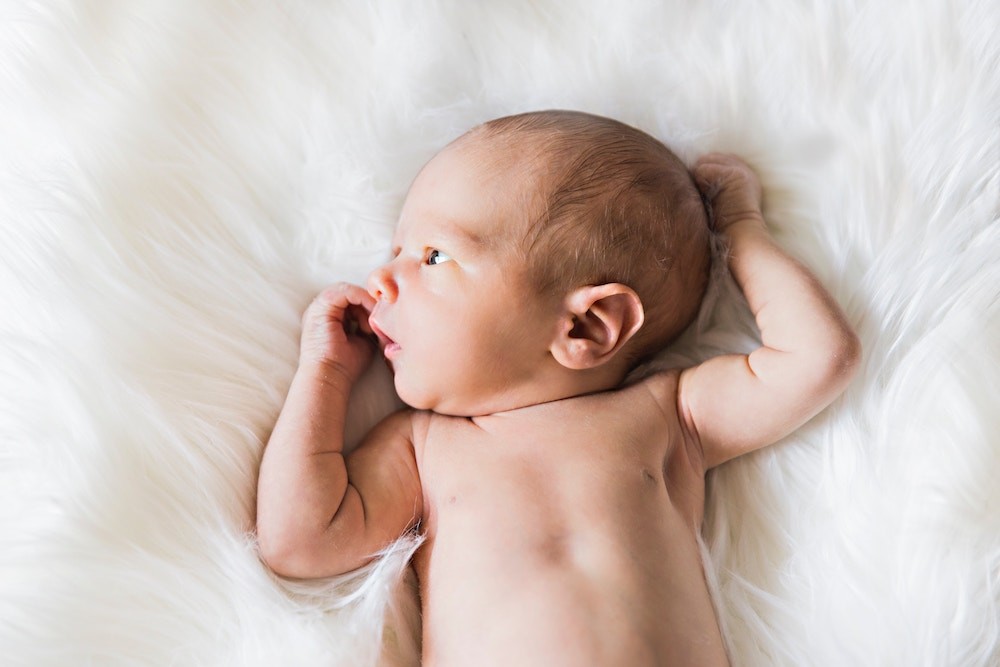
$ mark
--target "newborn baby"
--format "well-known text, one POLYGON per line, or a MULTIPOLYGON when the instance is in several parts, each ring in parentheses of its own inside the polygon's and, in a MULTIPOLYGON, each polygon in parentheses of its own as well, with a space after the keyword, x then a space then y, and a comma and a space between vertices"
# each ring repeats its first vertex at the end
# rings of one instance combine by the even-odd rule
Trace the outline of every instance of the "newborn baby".
POLYGON ((714 154, 701 158, 691 171, 659 141, 621 122, 576 112, 546 111, 501 118, 475 128, 446 147, 419 172, 404 203, 393 244, 393 259, 371 274, 367 289, 343 283, 322 291, 304 314, 299 367, 261 463, 257 525, 261 556, 277 574, 299 578, 324 577, 356 569, 407 530, 419 530, 426 538, 414 557, 423 611, 424 665, 600 665, 726 665, 727 658, 702 567, 698 543, 708 468, 781 439, 830 403, 847 386, 859 361, 859 343, 836 305, 812 275, 774 244, 761 215, 761 187, 753 172, 738 158, 714 154), (673 340, 695 317, 707 284, 712 226, 729 247, 729 266, 759 324, 763 346, 749 354, 731 354, 624 383, 627 373, 673 340), (407 410, 388 416, 346 458, 341 450, 351 386, 371 361, 376 337, 407 410))

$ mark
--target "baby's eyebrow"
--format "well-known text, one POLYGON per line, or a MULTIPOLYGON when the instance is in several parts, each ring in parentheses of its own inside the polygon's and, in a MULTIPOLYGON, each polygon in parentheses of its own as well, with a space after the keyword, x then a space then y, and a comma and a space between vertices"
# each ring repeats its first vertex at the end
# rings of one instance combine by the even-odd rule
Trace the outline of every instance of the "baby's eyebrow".
POLYGON ((444 221, 445 233, 465 243, 479 247, 484 247, 488 245, 487 238, 464 227, 452 221, 444 221))
MULTIPOLYGON (((488 236, 470 230, 455 221, 447 219, 439 219, 437 230, 425 241, 432 244, 442 241, 446 243, 454 242, 477 249, 489 248, 495 244, 495 240, 488 236)), ((402 249, 402 243, 393 243, 391 250, 393 259, 399 255, 402 249)))

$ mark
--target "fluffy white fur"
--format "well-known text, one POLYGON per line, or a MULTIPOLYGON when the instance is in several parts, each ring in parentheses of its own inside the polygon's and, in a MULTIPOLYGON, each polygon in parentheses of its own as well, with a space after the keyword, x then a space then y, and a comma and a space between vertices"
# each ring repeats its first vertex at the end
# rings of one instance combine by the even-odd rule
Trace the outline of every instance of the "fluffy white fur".
MULTIPOLYGON (((374 665, 389 599, 394 601, 382 664, 415 664, 413 580, 399 580, 413 541, 402 542, 372 569, 334 582, 280 583, 258 562, 252 535, 257 463, 294 371, 301 311, 321 286, 340 279, 359 281, 384 257, 402 198, 417 169, 443 144, 479 121, 521 110, 563 107, 610 115, 648 130, 689 160, 710 149, 740 153, 759 170, 766 188, 766 214, 781 243, 815 270, 855 324, 866 350, 863 371, 841 399, 786 441, 712 473, 705 531, 734 665, 995 665, 1000 663, 1000 134, 1000 5, 994 2, 626 2, 575 1, 318 3, 305 0, 249 3, 191 0, 7 1, 0 6, 0 652, 11 665, 374 665)), ((698 326, 663 363, 747 347, 754 334, 741 300, 722 279, 698 326)), ((351 440, 396 404, 386 373, 376 369, 356 393, 351 440)))

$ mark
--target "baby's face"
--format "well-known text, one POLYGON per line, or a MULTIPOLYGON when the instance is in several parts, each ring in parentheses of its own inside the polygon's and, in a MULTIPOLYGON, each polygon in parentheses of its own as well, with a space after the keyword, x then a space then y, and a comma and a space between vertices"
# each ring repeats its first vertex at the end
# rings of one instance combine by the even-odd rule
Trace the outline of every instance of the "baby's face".
POLYGON ((483 153, 475 147, 460 143, 444 150, 426 165, 415 180, 406 199, 393 242, 394 259, 370 274, 368 288, 378 302, 370 320, 394 372, 397 394, 412 407, 456 415, 481 415, 516 406, 545 360, 555 325, 553 302, 534 293, 525 278, 523 261, 512 245, 526 227, 528 213, 509 203, 517 199, 516 182, 505 170, 484 168, 483 153))

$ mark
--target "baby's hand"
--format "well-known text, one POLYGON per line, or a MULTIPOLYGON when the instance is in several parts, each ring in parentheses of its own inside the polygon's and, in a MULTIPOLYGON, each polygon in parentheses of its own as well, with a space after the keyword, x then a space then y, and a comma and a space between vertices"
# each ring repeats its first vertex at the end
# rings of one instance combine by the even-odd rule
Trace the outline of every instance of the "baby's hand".
POLYGON ((345 377, 352 383, 360 376, 372 359, 375 347, 368 318, 375 304, 373 297, 364 288, 346 283, 337 283, 323 290, 308 307, 303 316, 300 352, 300 365, 307 363, 325 363, 344 373, 345 377))
POLYGON ((737 156, 713 153, 701 157, 694 166, 692 174, 698 187, 711 206, 714 229, 722 234, 733 224, 746 221, 766 229, 761 211, 762 189, 760 182, 753 170, 737 156))

